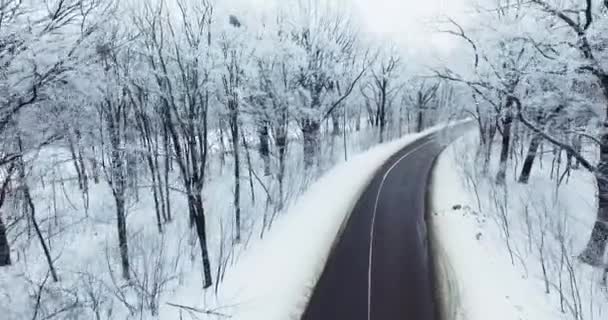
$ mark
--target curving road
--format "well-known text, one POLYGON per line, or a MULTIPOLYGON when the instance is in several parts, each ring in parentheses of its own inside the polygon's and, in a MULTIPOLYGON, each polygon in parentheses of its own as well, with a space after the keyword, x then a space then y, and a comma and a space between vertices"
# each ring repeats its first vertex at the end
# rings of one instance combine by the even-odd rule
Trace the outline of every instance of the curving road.
POLYGON ((446 144, 462 134, 467 124, 424 137, 409 145, 393 156, 383 165, 361 196, 333 249, 301 319, 306 320, 390 320, 394 319, 415 320, 439 320, 439 305, 434 296, 433 262, 430 255, 425 217, 427 186, 434 161, 446 144))

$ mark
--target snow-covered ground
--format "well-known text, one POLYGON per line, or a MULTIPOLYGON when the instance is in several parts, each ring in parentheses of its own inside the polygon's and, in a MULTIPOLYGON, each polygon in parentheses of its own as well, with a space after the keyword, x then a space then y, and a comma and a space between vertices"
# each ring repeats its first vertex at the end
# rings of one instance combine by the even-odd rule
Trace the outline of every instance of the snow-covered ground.
MULTIPOLYGON (((576 257, 582 249, 590 233, 594 217, 595 190, 592 176, 583 170, 574 170, 570 178, 557 189, 555 179, 550 179, 551 159, 545 155, 541 161, 537 161, 528 185, 517 184, 511 175, 505 189, 497 187, 481 172, 474 159, 477 141, 477 133, 471 133, 450 146, 439 158, 433 175, 432 220, 435 250, 438 257, 437 269, 441 275, 444 307, 449 319, 483 320, 488 319, 506 320, 585 319, 607 319, 608 296, 601 280, 602 270, 594 269, 579 262, 576 257)), ((509 175, 518 173, 516 165, 511 165, 509 175)), ((494 176, 491 168, 489 176, 494 176)))
MULTIPOLYGON (((302 313, 312 289, 319 278, 334 241, 360 195, 373 177, 375 173, 388 158, 414 140, 442 129, 445 125, 430 128, 421 133, 408 135, 395 141, 377 146, 353 157, 346 162, 331 169, 309 187, 276 223, 273 228, 262 240, 256 241, 251 249, 242 255, 239 261, 223 284, 220 294, 207 303, 206 308, 214 310, 222 309, 234 319, 245 320, 277 320, 298 319, 302 313)), ((178 315, 171 306, 161 308, 161 319, 179 319, 178 315)), ((185 289, 175 297, 178 301, 189 301, 196 306, 197 300, 185 289)))
MULTIPOLYGON (((2 319, 13 320, 50 317, 65 319, 211 319, 216 318, 282 320, 297 317, 321 271, 330 248, 341 226, 361 192, 381 164, 396 151, 420 136, 441 129, 437 126, 420 134, 408 135, 394 141, 368 149, 378 143, 373 128, 364 128, 359 132, 350 132, 345 144, 341 137, 323 147, 320 172, 303 175, 301 145, 295 143, 290 147, 285 192, 286 208, 277 213, 272 228, 262 235, 261 217, 275 214, 267 206, 265 189, 254 180, 255 202, 252 196, 244 163, 241 187, 243 243, 232 244, 233 222, 233 195, 232 159, 228 156, 223 166, 216 155, 212 156, 208 171, 210 176, 204 191, 213 277, 220 286, 203 291, 199 248, 187 218, 187 207, 176 172, 173 178, 171 199, 174 218, 160 236, 154 223, 154 204, 148 183, 142 175, 138 195, 129 194, 127 207, 127 229, 132 276, 130 283, 121 280, 113 197, 102 173, 99 184, 89 180, 89 195, 87 199, 80 191, 69 152, 59 148, 45 149, 37 156, 33 167, 27 169, 27 178, 31 185, 37 216, 60 279, 56 284, 49 277, 47 264, 36 236, 24 221, 8 221, 14 264, 0 273, 0 311, 2 319), (345 163, 345 145, 348 159, 345 163)), ((277 187, 272 177, 260 177, 273 196, 277 187)), ((255 168, 262 168, 259 157, 251 157, 255 168)), ((10 203, 16 213, 21 211, 20 202, 10 203)))

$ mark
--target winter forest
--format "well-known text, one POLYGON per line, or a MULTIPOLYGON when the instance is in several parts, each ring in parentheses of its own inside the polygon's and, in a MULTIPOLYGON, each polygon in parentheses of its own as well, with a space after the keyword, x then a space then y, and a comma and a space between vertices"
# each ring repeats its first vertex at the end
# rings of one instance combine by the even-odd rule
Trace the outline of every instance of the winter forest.
MULTIPOLYGON (((532 281, 538 281, 563 319, 601 319, 608 308, 605 255, 608 231, 608 0, 484 0, 467 2, 458 13, 437 15, 425 23, 425 31, 439 36, 451 45, 438 54, 427 48, 417 55, 406 45, 368 34, 344 2, 317 0, 269 1, 264 5, 212 0, 0 0, 0 313, 3 319, 243 319, 237 310, 246 303, 237 294, 246 281, 270 287, 282 282, 260 266, 246 270, 275 247, 263 244, 282 242, 291 255, 264 262, 271 270, 296 257, 308 238, 321 237, 310 226, 324 221, 304 221, 296 235, 281 230, 298 200, 333 168, 380 144, 423 131, 450 120, 470 118, 473 137, 454 157, 463 182, 476 200, 471 212, 495 222, 496 234, 513 268, 524 268, 532 281), (542 198, 544 207, 535 211, 535 201, 520 201, 522 193, 542 198), (572 193, 583 194, 581 199, 559 204, 572 193), (569 217, 585 221, 570 224, 569 217)), ((340 198, 342 190, 324 190, 340 198)))

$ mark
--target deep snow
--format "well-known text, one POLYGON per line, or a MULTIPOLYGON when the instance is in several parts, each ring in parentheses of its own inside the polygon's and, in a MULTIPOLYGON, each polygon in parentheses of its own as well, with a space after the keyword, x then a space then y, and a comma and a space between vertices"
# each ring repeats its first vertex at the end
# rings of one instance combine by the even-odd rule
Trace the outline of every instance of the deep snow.
MULTIPOLYGON (((507 191, 494 187, 487 177, 481 175, 474 159, 478 135, 473 132, 451 145, 438 159, 433 175, 432 192, 432 227, 443 296, 444 309, 449 319, 484 320, 489 318, 499 320, 605 319, 608 302, 606 291, 601 284, 601 270, 595 270, 579 262, 576 258, 589 234, 593 222, 595 193, 592 177, 585 171, 575 170, 567 183, 562 184, 556 193, 555 181, 549 179, 550 159, 544 159, 542 165, 537 161, 529 185, 518 185, 513 178, 508 178, 507 191), (561 232, 565 240, 563 250, 557 235, 561 232), (543 275, 541 261, 544 261, 547 279, 543 275), (568 263, 572 264, 572 271, 568 271, 568 263), (493 200, 492 194, 497 195, 498 201, 493 200), (563 294, 560 300, 560 282, 563 294)), ((512 165, 509 172, 513 174, 517 173, 517 168, 512 165)))
MULTIPOLYGON (((164 234, 159 235, 154 222, 154 208, 148 180, 140 180, 139 199, 133 194, 129 195, 127 207, 127 229, 133 279, 129 285, 120 278, 113 197, 102 175, 99 184, 89 181, 89 197, 86 202, 79 190, 69 153, 62 148, 43 149, 27 172, 43 234, 49 245, 60 279, 56 284, 48 279, 47 266, 35 235, 29 234, 26 222, 9 221, 9 240, 12 245, 14 265, 0 272, 0 312, 5 320, 31 319, 39 303, 38 317, 56 314, 55 318, 76 319, 192 319, 223 318, 227 314, 233 319, 272 319, 283 320, 298 317, 321 270, 333 241, 359 195, 378 167, 396 151, 420 136, 441 129, 437 127, 367 150, 378 141, 374 130, 363 127, 360 132, 352 132, 345 143, 341 139, 324 147, 321 163, 322 177, 302 174, 301 147, 295 143, 290 147, 285 190, 286 209, 279 212, 272 228, 260 239, 261 215, 269 214, 264 191, 258 182, 254 184, 256 201, 251 198, 245 163, 241 182, 244 241, 240 244, 232 244, 233 221, 231 157, 221 167, 218 155, 212 156, 208 171, 211 176, 205 187, 204 198, 208 221, 209 245, 214 281, 221 263, 225 269, 225 276, 216 293, 214 288, 203 292, 199 246, 184 214, 187 208, 177 175, 172 176, 172 209, 175 219, 165 226, 164 234), (348 161, 344 163, 344 146, 348 147, 348 161)), ((262 177, 263 182, 275 193, 273 177, 262 177)), ((19 202, 8 204, 16 212, 20 212, 19 202)), ((257 157, 252 159, 255 168, 262 168, 257 157)))
MULTIPOLYGON (((311 292, 323 269, 326 259, 339 232, 360 195, 373 177, 375 173, 389 157, 413 141, 427 135, 441 130, 445 124, 428 129, 421 133, 408 135, 395 141, 377 146, 353 157, 346 162, 336 166, 311 185, 305 193, 287 210, 286 214, 278 219, 272 229, 263 239, 252 244, 252 248, 243 254, 223 284, 219 296, 206 301, 207 304, 199 307, 213 310, 220 309, 238 320, 275 320, 298 319, 302 313, 311 292)), ((169 306, 161 308, 161 319, 178 319, 174 309, 169 306)), ((176 298, 180 301, 192 296, 186 287, 176 298)))

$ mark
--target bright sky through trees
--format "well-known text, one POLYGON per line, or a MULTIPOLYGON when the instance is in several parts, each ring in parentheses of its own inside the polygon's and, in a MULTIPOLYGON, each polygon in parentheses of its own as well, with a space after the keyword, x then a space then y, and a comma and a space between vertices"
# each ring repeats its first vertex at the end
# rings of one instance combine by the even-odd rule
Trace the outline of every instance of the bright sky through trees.
POLYGON ((456 15, 461 12, 466 0, 357 0, 352 0, 355 6, 356 12, 365 25, 366 30, 374 34, 387 37, 404 45, 407 45, 427 43, 430 37, 436 46, 444 47, 449 45, 445 43, 444 38, 433 35, 434 27, 430 24, 442 17, 456 15))

